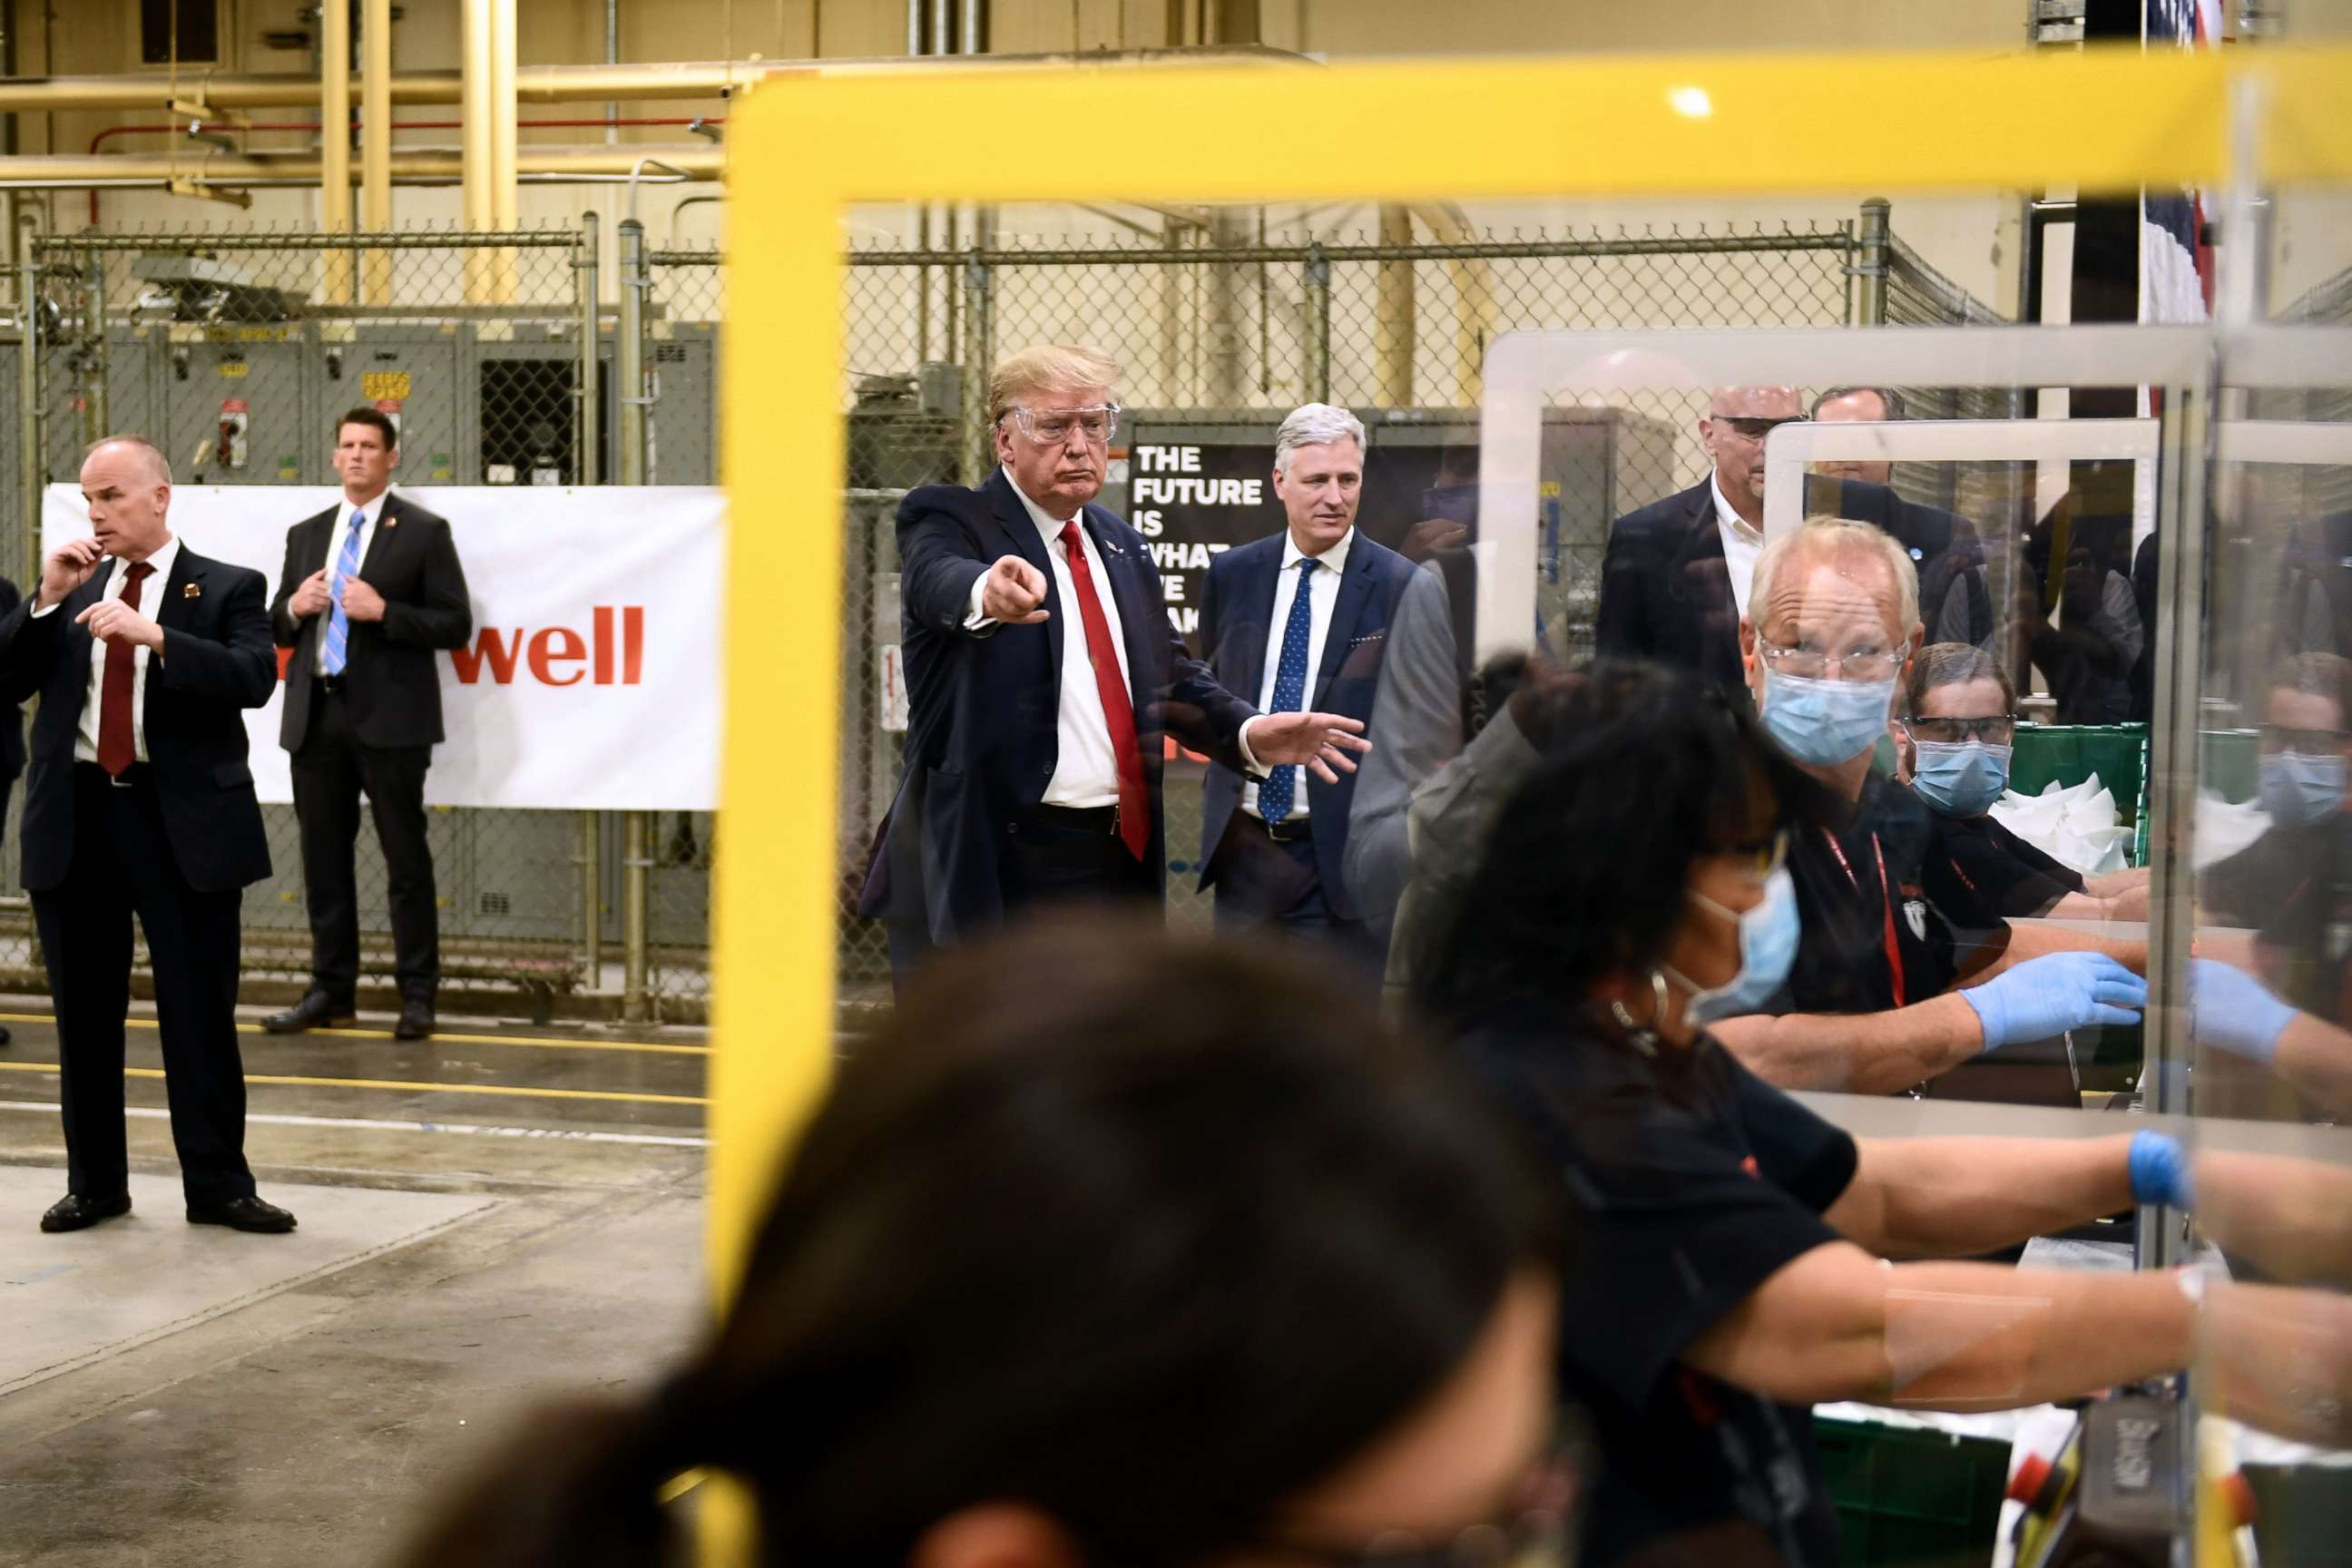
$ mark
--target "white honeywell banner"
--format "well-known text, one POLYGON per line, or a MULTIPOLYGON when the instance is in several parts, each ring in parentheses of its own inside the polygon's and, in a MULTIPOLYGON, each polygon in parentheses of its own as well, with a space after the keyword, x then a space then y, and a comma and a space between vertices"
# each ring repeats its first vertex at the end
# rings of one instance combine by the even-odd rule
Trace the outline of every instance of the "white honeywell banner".
MULTIPOLYGON (((716 808, 722 662, 720 616, 726 542, 724 494, 715 488, 402 487, 402 498, 449 519, 472 599, 474 633, 466 647, 439 656, 446 740, 435 752, 425 798, 440 805, 632 810, 716 808)), ((196 552, 262 571, 274 596, 289 528, 341 500, 333 487, 174 487, 170 525, 196 552)), ((248 717, 253 772, 262 801, 291 802, 288 760, 278 742, 281 693, 248 717)), ((89 533, 87 509, 75 485, 51 484, 45 492, 44 550, 89 533)))

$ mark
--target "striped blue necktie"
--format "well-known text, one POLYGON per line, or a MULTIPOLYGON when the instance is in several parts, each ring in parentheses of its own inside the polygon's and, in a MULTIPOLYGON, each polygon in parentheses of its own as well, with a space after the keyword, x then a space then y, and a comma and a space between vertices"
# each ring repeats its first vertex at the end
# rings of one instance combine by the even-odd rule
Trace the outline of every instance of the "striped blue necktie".
POLYGON ((323 668, 328 676, 341 676, 347 663, 348 622, 343 602, 345 584, 359 570, 361 532, 365 521, 364 510, 354 510, 347 536, 336 563, 331 585, 331 605, 324 635, 323 668))
MULTIPOLYGON (((1303 707, 1311 626, 1310 577, 1319 563, 1315 558, 1302 558, 1298 563, 1299 576, 1294 600, 1286 625, 1273 692, 1271 711, 1297 711, 1303 707)), ((1259 789, 1258 805, 1262 819, 1270 825, 1281 822, 1295 807, 1297 767, 1286 763, 1271 769, 1259 789)))

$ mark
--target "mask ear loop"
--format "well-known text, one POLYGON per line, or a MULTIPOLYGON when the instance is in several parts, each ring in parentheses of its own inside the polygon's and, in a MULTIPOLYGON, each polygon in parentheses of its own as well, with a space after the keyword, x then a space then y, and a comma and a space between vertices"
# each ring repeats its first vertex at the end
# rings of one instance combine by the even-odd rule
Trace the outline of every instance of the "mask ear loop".
POLYGON ((1651 1018, 1645 1023, 1635 1020, 1622 998, 1612 998, 1610 1004, 1611 1016, 1637 1050, 1646 1057, 1656 1057, 1659 1041, 1656 1026, 1662 1020, 1667 1005, 1667 983, 1662 971, 1654 968, 1649 975, 1654 1003, 1651 1018))

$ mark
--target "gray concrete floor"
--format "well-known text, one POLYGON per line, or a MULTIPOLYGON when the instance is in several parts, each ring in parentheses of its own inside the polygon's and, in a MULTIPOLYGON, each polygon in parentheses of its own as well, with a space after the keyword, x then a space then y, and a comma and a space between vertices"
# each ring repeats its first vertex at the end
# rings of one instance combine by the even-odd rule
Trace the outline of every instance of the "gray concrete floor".
POLYGON ((265 1194, 305 1221, 290 1238, 190 1230, 181 1215, 152 1020, 131 1032, 134 1215, 68 1237, 40 1236, 38 1212, 64 1190, 54 1042, 44 1000, 0 998, 15 1043, 0 1049, 0 1565, 80 1568, 154 1563, 262 1568, 375 1563, 395 1545, 441 1480, 475 1461, 547 1393, 642 1389, 702 1323, 702 1037, 686 1030, 516 1029, 444 1017, 444 1034, 419 1047, 392 1041, 387 1025, 289 1039, 247 1034, 248 1154, 265 1194))

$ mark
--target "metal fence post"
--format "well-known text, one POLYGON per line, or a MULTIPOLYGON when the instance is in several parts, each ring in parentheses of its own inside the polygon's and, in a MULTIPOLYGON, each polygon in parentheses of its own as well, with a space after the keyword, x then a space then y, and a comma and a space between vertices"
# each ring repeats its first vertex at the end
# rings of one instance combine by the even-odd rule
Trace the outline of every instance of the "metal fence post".
POLYGON ((1885 198, 1869 198, 1861 205, 1857 258, 1853 270, 1858 284, 1853 294, 1854 326, 1881 326, 1887 322, 1886 271, 1890 229, 1890 203, 1885 198))
MULTIPOLYGON (((581 244, 574 276, 579 310, 580 360, 576 376, 575 469, 583 485, 602 483, 600 376, 601 228, 595 212, 583 214, 581 244)), ((603 957, 602 927, 602 814, 592 811, 581 813, 582 964, 586 985, 601 990, 603 957)))
POLYGON ((993 331, 993 268, 984 251, 976 243, 968 253, 963 278, 963 339, 961 356, 964 364, 966 447, 963 468, 966 483, 978 484, 992 464, 987 426, 985 388, 992 366, 990 344, 993 331))
MULTIPOLYGON (((650 403, 645 370, 646 294, 649 288, 643 226, 632 217, 616 226, 620 316, 614 349, 619 416, 618 480, 626 487, 646 484, 650 403)), ((624 1018, 640 1022, 648 1016, 650 834, 646 813, 634 810, 624 815, 624 1018)))
POLYGON ((1328 258, 1319 242, 1309 244, 1303 270, 1306 312, 1304 388, 1308 401, 1328 403, 1331 390, 1331 359, 1330 345, 1332 268, 1328 258))
POLYGON ((41 577, 41 509, 47 459, 40 395, 39 291, 37 279, 37 232, 32 214, 21 214, 16 240, 20 328, 20 468, 25 538, 24 582, 37 586, 41 577))
POLYGON ((78 280, 78 311, 84 342, 79 358, 84 445, 91 444, 112 433, 108 392, 110 374, 105 299, 106 268, 102 254, 93 249, 84 251, 78 280))

